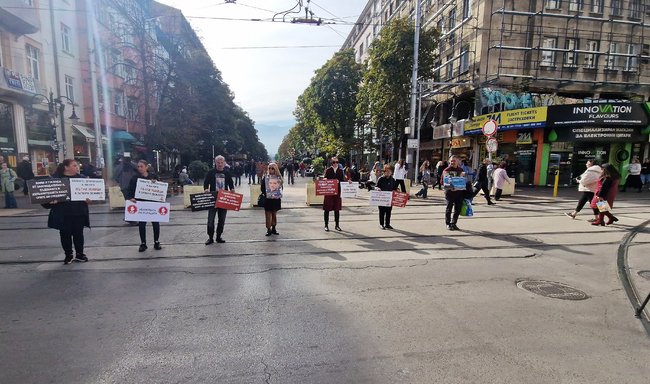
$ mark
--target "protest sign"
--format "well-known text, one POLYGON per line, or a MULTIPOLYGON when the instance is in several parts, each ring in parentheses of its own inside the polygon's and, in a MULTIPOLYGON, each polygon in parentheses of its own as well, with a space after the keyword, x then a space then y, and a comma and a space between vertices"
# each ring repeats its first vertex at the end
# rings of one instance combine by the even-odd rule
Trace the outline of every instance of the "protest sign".
POLYGON ((338 191, 339 181, 336 179, 320 179, 315 181, 315 194, 318 195, 328 196, 333 195, 337 195, 338 191))
POLYGON ((466 189, 467 178, 463 177, 451 177, 447 176, 443 181, 444 186, 450 186, 454 188, 455 189, 466 189))
POLYGON ((106 200, 105 187, 104 179, 78 178, 69 178, 70 190, 70 196, 72 201, 84 201, 87 199, 94 201, 102 201, 106 200))
POLYGON ((70 200, 69 195, 69 178, 42 178, 40 179, 32 179, 27 181, 30 200, 32 204, 42 204, 51 202, 55 200, 60 202, 70 200))
POLYGON ((266 199, 282 199, 282 180, 277 176, 266 176, 265 179, 265 183, 266 199))
POLYGON ((238 193, 226 190, 219 190, 216 199, 215 207, 224 209, 229 210, 239 211, 240 210, 243 198, 243 195, 238 193))
POLYGON ((125 207, 125 211, 124 221, 132 221, 139 222, 137 221, 150 222, 169 222, 170 214, 170 203, 165 203, 138 201, 136 202, 126 201, 125 207))
POLYGON ((216 192, 207 192, 205 193, 198 193, 190 195, 190 204, 192 212, 196 211, 207 210, 211 208, 215 207, 216 199, 216 192))
POLYGON ((374 206, 379 206, 390 207, 392 203, 392 198, 393 194, 392 191, 385 191, 371 190, 369 198, 369 205, 374 206))
POLYGON ((392 206, 398 207, 402 208, 405 207, 409 199, 409 194, 396 191, 392 191, 392 206))
POLYGON ((341 197, 344 198, 356 198, 359 190, 359 183, 357 182, 347 183, 345 182, 340 184, 341 188, 341 197))
POLYGON ((165 202, 167 195, 168 183, 158 181, 139 178, 137 181, 135 193, 135 198, 139 200, 143 200, 159 202, 165 202))

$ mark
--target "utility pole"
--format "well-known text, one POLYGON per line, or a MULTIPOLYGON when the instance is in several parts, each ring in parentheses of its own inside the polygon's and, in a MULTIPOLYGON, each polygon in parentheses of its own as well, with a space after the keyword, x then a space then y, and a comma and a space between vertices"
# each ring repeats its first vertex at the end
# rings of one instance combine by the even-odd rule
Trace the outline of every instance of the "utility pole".
POLYGON ((95 166, 100 169, 107 167, 107 171, 104 171, 104 177, 112 177, 112 161, 105 162, 103 150, 103 143, 99 105, 98 89, 95 58, 97 46, 96 35, 95 20, 93 11, 94 7, 92 0, 86 0, 86 27, 88 31, 89 70, 91 78, 92 108, 93 110, 93 125, 95 129, 95 143, 96 149, 95 166))
MULTIPOLYGON (((421 0, 416 0, 416 15, 415 24, 414 43, 413 62, 411 84, 411 104, 409 122, 409 138, 411 139, 415 138, 415 130, 420 126, 416 127, 417 91, 418 93, 418 76, 419 46, 419 38, 421 26, 420 20, 421 18, 421 0)), ((407 148, 407 157, 406 162, 410 165, 409 173, 413 181, 415 178, 415 173, 413 172, 418 166, 418 164, 413 164, 413 155, 414 149, 407 148)))

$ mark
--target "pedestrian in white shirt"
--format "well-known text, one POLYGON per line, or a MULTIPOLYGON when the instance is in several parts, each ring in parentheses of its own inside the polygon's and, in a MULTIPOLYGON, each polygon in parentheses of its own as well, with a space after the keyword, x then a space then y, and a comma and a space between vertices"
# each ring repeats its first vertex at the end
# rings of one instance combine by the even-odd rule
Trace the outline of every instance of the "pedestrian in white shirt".
POLYGON ((404 181, 407 172, 406 167, 404 163, 404 159, 399 159, 399 160, 395 165, 394 179, 395 179, 398 186, 400 186, 402 193, 406 193, 405 181, 404 181))

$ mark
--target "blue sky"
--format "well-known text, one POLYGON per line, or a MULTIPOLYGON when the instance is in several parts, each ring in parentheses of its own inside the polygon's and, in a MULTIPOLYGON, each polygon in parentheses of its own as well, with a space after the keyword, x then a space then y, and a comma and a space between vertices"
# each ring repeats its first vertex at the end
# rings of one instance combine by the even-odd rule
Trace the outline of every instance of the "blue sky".
MULTIPOLYGON (((240 19, 271 19, 276 13, 290 9, 297 4, 297 0, 236 0, 235 4, 219 1, 157 0, 162 3, 181 9, 196 31, 219 70, 235 95, 235 102, 247 111, 256 124, 260 138, 271 155, 275 154, 282 139, 294 123, 293 112, 297 98, 309 84, 315 70, 322 66, 341 46, 366 3, 359 0, 321 0, 309 2, 315 18, 338 19, 346 24, 316 26, 290 23, 245 21, 240 19), (210 18, 239 19, 235 20, 223 20, 210 18)), ((304 17, 304 11, 300 14, 288 15, 286 21, 295 17, 304 17)))

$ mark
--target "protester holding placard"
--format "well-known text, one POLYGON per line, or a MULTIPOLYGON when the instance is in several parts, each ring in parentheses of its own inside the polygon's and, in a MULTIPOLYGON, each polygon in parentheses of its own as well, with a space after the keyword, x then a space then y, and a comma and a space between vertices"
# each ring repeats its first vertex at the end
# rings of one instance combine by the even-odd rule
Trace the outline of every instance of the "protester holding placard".
MULTIPOLYGON (((133 202, 140 201, 151 201, 153 200, 137 199, 135 198, 138 179, 153 180, 158 180, 158 176, 154 173, 149 171, 149 166, 148 162, 144 160, 140 160, 137 164, 137 174, 133 175, 129 183, 126 199, 127 199, 133 202)), ((143 252, 147 249, 146 232, 146 222, 140 221, 138 224, 141 243, 139 247, 139 252, 143 252)), ((160 222, 152 222, 154 241, 154 249, 158 250, 162 249, 159 241, 160 233, 160 222)))
MULTIPOLYGON (((397 190, 398 186, 400 185, 398 181, 392 177, 391 169, 389 165, 384 165, 383 174, 378 180, 375 189, 383 191, 393 191, 397 190)), ((392 210, 392 206, 378 206, 379 212, 379 221, 381 229, 394 229, 390 224, 392 210)))
MULTIPOLYGON (((340 189, 339 187, 337 195, 328 195, 324 196, 323 208, 324 212, 324 219, 325 231, 329 232, 329 212, 334 210, 335 228, 337 231, 341 231, 340 225, 340 211, 342 206, 342 202, 340 193, 340 189)), ((338 157, 331 157, 331 166, 325 171, 324 178, 329 179, 336 179, 338 182, 345 181, 345 176, 343 171, 339 166, 338 157)))
MULTIPOLYGON (((48 218, 48 227, 59 230, 61 244, 65 254, 64 263, 66 265, 73 261, 85 262, 89 260, 84 253, 84 236, 83 231, 84 227, 90 227, 88 204, 91 200, 87 199, 86 201, 62 201, 54 200, 48 203, 42 205, 50 210, 48 218), (73 259, 73 244, 75 253, 73 259)), ((66 159, 58 165, 54 176, 60 178, 84 178, 79 173, 79 164, 73 159, 66 159)))
MULTIPOLYGON (((230 170, 226 165, 225 158, 220 155, 215 157, 215 167, 208 172, 204 181, 204 188, 205 192, 217 192, 223 189, 234 191, 234 184, 230 170)), ((205 243, 206 246, 214 243, 215 223, 215 216, 218 220, 216 230, 216 243, 225 243, 222 237, 227 213, 227 209, 213 207, 208 210, 207 229, 208 239, 205 243)))
POLYGON ((266 236, 279 235, 276 229, 277 221, 277 211, 281 209, 282 188, 283 182, 277 163, 270 163, 268 166, 267 172, 263 177, 261 181, 261 193, 265 198, 264 202, 265 218, 267 231, 266 236))
POLYGON ((462 168, 460 168, 459 159, 453 154, 449 159, 449 166, 443 171, 442 175, 443 185, 445 189, 445 197, 447 204, 445 214, 445 222, 449 230, 459 230, 456 224, 460 215, 462 203, 466 193, 466 187, 460 188, 454 185, 453 180, 454 177, 464 177, 465 175, 462 168), (452 207, 453 209, 453 217, 452 214, 452 207))

